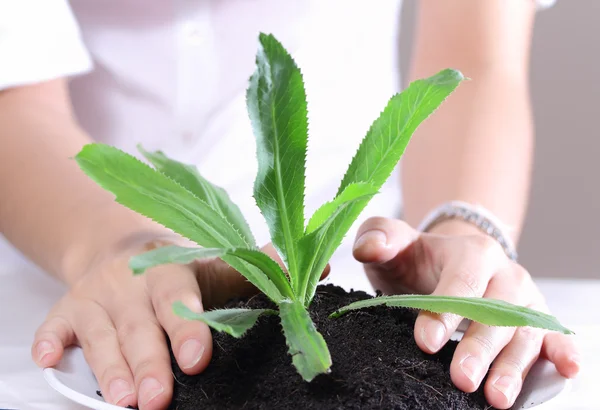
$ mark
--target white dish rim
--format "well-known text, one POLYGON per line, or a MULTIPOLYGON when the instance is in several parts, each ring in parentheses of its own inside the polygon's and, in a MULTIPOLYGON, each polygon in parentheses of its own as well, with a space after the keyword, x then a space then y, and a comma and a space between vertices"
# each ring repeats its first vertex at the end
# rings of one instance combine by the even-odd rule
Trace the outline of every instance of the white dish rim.
MULTIPOLYGON (((61 371, 52 367, 42 369, 45 379, 52 388, 67 398, 74 402, 95 410, 121 410, 126 407, 117 406, 106 402, 99 397, 92 397, 74 390, 70 387, 62 382, 56 375, 61 371)), ((528 409, 543 410, 556 410, 561 404, 572 388, 572 380, 565 379, 564 387, 557 395, 545 402, 532 407, 522 407, 518 409, 511 407, 512 410, 524 410, 528 409)), ((69 354, 71 349, 82 349, 74 346, 68 349, 65 349, 65 353, 69 354)))

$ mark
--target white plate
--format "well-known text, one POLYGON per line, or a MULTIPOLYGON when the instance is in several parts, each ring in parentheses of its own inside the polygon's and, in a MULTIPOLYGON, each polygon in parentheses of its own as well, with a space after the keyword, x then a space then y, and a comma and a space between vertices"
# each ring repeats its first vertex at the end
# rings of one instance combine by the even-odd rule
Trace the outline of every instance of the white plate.
POLYGON ((85 360, 82 349, 78 347, 72 347, 65 349, 63 357, 57 366, 52 368, 45 368, 43 371, 44 377, 51 387, 63 395, 75 402, 92 409, 99 410, 121 410, 123 407, 113 405, 105 402, 97 393, 100 388, 89 366, 85 360))
MULTIPOLYGON (((62 360, 55 368, 47 368, 43 370, 45 379, 55 390, 75 402, 92 409, 99 410, 118 410, 123 408, 105 402, 97 393, 99 386, 90 368, 84 358, 82 350, 76 346, 66 349, 62 360)), ((545 360, 539 360, 532 368, 521 393, 513 409, 557 410, 567 408, 561 405, 570 386, 569 381, 558 374, 553 364, 545 360)))

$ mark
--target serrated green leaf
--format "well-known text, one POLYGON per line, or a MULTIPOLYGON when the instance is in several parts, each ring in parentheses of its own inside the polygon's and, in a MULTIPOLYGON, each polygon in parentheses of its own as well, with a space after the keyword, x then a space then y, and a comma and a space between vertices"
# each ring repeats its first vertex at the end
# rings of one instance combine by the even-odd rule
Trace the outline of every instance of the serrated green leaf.
MULTIPOLYGON (((133 270, 134 274, 139 274, 153 267, 171 263, 188 264, 195 260, 217 257, 222 257, 229 255, 242 260, 261 270, 276 287, 283 296, 287 298, 293 298, 294 296, 286 276, 279 264, 267 255, 259 250, 255 249, 234 248, 230 249, 218 248, 189 248, 172 245, 158 248, 139 255, 134 256, 130 260, 129 267, 133 270)), ((267 285, 263 283, 263 288, 267 285)))
POLYGON ((332 363, 329 351, 325 341, 321 334, 317 331, 309 313, 301 302, 297 301, 284 301, 279 305, 281 322, 289 352, 292 356, 292 361, 298 372, 302 376, 304 380, 309 382, 315 378, 318 374, 328 373, 332 363))
MULTIPOLYGON (((103 188, 115 195, 117 202, 149 218, 206 248, 227 248, 246 247, 246 242, 238 232, 218 213, 207 204, 176 182, 130 155, 116 148, 104 144, 94 143, 85 146, 75 158, 79 166, 86 174, 103 188)), ((251 265, 231 255, 225 255, 221 258, 229 264, 276 303, 284 298, 276 287, 263 272, 251 265)))
MULTIPOLYGON (((461 73, 455 70, 446 69, 431 77, 412 82, 405 90, 391 98, 384 110, 374 122, 362 142, 345 175, 338 191, 338 196, 352 183, 367 183, 378 191, 391 174, 399 161, 413 133, 422 122, 437 109, 464 79, 461 73)), ((310 264, 303 258, 301 272, 309 271, 309 277, 313 278, 323 270, 349 230, 371 199, 365 198, 353 201, 339 212, 327 227, 322 227, 303 238, 300 244, 304 256, 312 251, 310 264)), ((311 301, 314 294, 307 290, 304 295, 307 305, 311 301)))
POLYGON ((355 200, 361 198, 374 196, 379 191, 367 183, 354 183, 347 186, 334 200, 327 202, 317 209, 307 224, 306 233, 307 235, 318 229, 320 227, 338 211, 341 205, 355 200))
POLYGON ((147 270, 159 265, 170 264, 188 264, 196 260, 219 257, 223 256, 227 250, 219 248, 188 248, 176 246, 163 246, 133 257, 129 260, 129 267, 135 275, 144 273, 147 270))
POLYGON ((270 309, 221 309, 213 310, 201 313, 193 312, 181 302, 178 301, 173 304, 173 310, 176 315, 188 320, 195 320, 203 322, 212 328, 220 332, 224 332, 236 338, 241 338, 248 330, 254 326, 261 315, 274 315, 278 313, 270 309))
POLYGON ((330 315, 330 317, 338 317, 352 310, 361 309, 369 307, 383 305, 391 307, 400 307, 413 308, 438 313, 452 313, 476 322, 491 326, 500 326, 517 327, 526 326, 556 331, 566 334, 572 334, 573 332, 561 325, 555 317, 536 310, 514 305, 501 300, 482 298, 472 298, 426 295, 396 295, 378 297, 355 302, 342 308, 330 315))
MULTIPOLYGON (((329 246, 335 250, 340 244, 335 242, 325 243, 326 240, 336 239, 335 235, 327 236, 330 227, 339 225, 338 219, 345 217, 344 211, 357 202, 366 202, 377 193, 376 189, 365 183, 351 184, 338 196, 332 201, 325 204, 315 212, 308 225, 318 225, 312 230, 307 230, 307 234, 298 243, 300 265, 298 274, 300 285, 298 298, 305 301, 305 305, 308 306, 313 297, 320 278, 329 258, 320 260, 319 250, 329 246)), ((344 235, 337 237, 341 244, 344 235)))
POLYGON ((399 161, 414 132, 423 121, 429 117, 456 88, 464 80, 464 76, 457 70, 445 69, 430 77, 414 81, 404 90, 391 98, 384 110, 371 126, 347 170, 338 191, 338 195, 350 184, 358 182, 366 182, 379 190, 389 177, 399 161))
POLYGON ((256 267, 265 273, 277 287, 283 296, 287 298, 295 298, 289 281, 285 273, 277 262, 264 253, 258 250, 236 248, 226 252, 229 254, 245 261, 256 267))
POLYGON ((258 170, 254 186, 254 197, 269 227, 272 242, 288 268, 292 282, 292 288, 296 288, 295 276, 298 265, 295 244, 304 234, 304 212, 305 160, 307 148, 307 104, 302 76, 294 61, 280 43, 271 35, 261 34, 259 49, 256 58, 256 70, 250 79, 250 83, 247 92, 247 106, 257 144, 258 170))
POLYGON ((98 143, 93 143, 85 146, 75 158, 81 169, 102 187, 116 195, 116 201, 141 214, 146 216, 205 247, 223 247, 246 246, 243 238, 231 230, 231 225, 206 203, 195 196, 176 182, 145 164, 134 157, 116 148, 98 143))
POLYGON ((239 232, 246 243, 247 248, 256 246, 256 242, 249 226, 239 208, 230 198, 225 190, 202 177, 195 166, 179 162, 168 157, 161 151, 149 152, 143 149, 142 145, 138 145, 138 149, 143 156, 159 171, 175 181, 209 205, 226 220, 228 221, 231 226, 239 232))

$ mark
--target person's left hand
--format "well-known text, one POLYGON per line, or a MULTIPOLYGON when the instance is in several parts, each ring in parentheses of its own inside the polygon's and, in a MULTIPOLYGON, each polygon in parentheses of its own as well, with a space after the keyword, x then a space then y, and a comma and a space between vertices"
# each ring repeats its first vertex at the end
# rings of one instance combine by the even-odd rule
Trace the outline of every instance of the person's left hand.
MULTIPOLYGON (((375 289, 387 294, 415 293, 454 296, 495 298, 541 311, 548 312, 544 298, 525 269, 507 257, 498 242, 464 222, 454 221, 442 223, 435 233, 421 234, 402 221, 383 218, 371 218, 360 227, 354 249, 354 257, 365 265, 366 273, 375 289)), ((484 390, 488 403, 496 408, 507 409, 513 404, 531 367, 540 355, 554 363, 559 373, 566 377, 573 378, 579 372, 579 353, 570 336, 528 327, 492 327, 473 322, 466 331, 454 354, 450 370, 452 380, 459 389, 469 393, 477 390, 486 373, 490 372, 484 390)), ((416 321, 414 332, 416 343, 425 353, 435 353, 447 342, 463 318, 450 314, 439 315, 421 311, 416 321)))

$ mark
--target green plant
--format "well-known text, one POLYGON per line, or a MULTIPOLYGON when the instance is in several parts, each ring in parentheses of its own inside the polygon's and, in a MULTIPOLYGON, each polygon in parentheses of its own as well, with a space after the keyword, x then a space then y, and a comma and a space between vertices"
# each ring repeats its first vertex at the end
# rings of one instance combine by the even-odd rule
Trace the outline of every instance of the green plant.
MULTIPOLYGON (((180 303, 174 304, 174 312, 185 318, 203 321, 213 328, 239 338, 264 314, 279 315, 293 363, 302 377, 308 382, 319 374, 328 372, 332 364, 328 348, 322 336, 315 328, 308 311, 321 274, 332 255, 357 217, 388 178, 400 159, 414 131, 455 89, 465 79, 459 71, 446 69, 431 77, 413 82, 402 92, 392 97, 383 111, 372 125, 351 162, 335 197, 320 207, 305 224, 304 211, 305 165, 308 138, 307 105, 302 75, 290 55, 273 36, 260 34, 255 73, 251 76, 247 96, 247 106, 257 143, 258 171, 254 186, 254 197, 268 225, 273 244, 284 262, 288 274, 271 258, 259 250, 251 231, 242 214, 223 189, 202 178, 195 167, 172 160, 160 151, 148 152, 139 147, 140 151, 154 168, 115 148, 101 144, 87 144, 75 158, 83 171, 105 189, 116 195, 116 201, 195 242, 200 248, 163 247, 132 258, 129 265, 136 275, 156 265, 171 263, 189 263, 197 259, 219 257, 238 271, 278 306, 278 310, 224 309, 195 314, 180 303)), ((570 333, 551 316, 499 301, 478 299, 406 295, 381 297, 352 304, 331 315, 338 316, 350 310, 381 304, 453 313, 489 325, 540 327, 570 333)))

